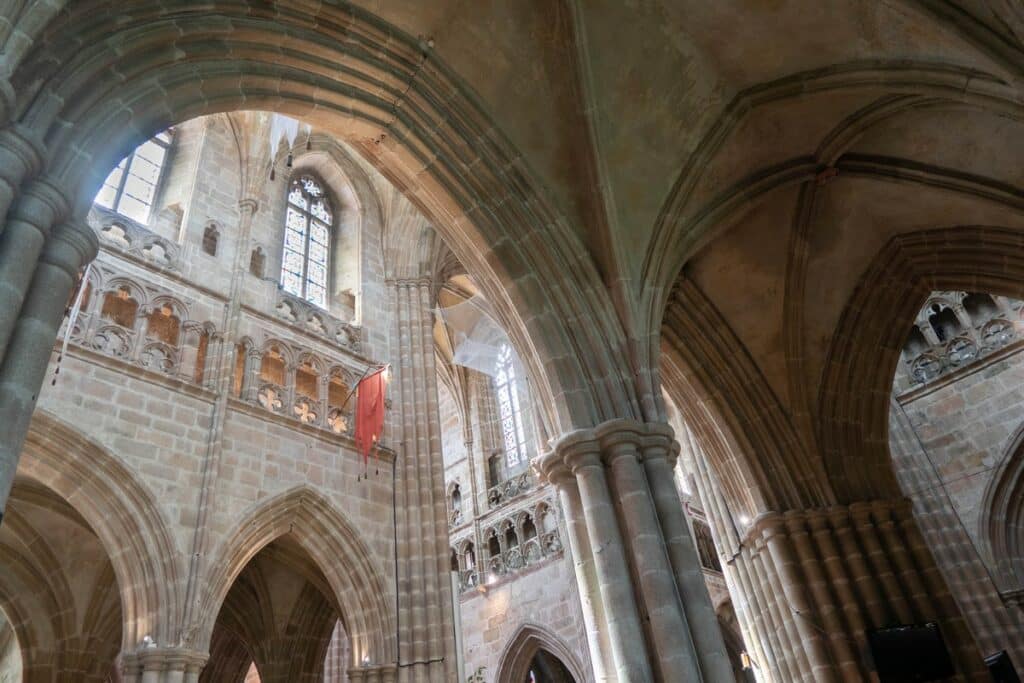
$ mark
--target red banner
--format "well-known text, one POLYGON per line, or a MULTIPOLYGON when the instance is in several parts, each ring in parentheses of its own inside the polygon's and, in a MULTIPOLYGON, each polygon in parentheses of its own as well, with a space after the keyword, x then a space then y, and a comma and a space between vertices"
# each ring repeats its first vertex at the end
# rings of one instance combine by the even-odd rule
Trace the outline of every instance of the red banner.
POLYGON ((384 424, 385 396, 386 385, 384 367, 360 380, 357 389, 357 398, 354 436, 357 447, 364 459, 364 464, 368 462, 369 453, 380 437, 384 424))

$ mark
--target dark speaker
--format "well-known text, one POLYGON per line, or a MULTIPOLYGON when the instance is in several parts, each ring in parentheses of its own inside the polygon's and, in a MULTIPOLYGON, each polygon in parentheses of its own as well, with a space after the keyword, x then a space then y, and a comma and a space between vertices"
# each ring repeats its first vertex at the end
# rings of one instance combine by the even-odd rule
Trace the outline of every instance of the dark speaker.
POLYGON ((937 624, 931 622, 923 624, 905 625, 868 631, 868 641, 879 678, 881 683, 917 683, 940 680, 954 675, 955 671, 947 648, 937 624))
POLYGON ((985 660, 994 683, 1020 683, 1020 679, 1010 658, 1006 651, 1001 651, 985 658, 985 660))

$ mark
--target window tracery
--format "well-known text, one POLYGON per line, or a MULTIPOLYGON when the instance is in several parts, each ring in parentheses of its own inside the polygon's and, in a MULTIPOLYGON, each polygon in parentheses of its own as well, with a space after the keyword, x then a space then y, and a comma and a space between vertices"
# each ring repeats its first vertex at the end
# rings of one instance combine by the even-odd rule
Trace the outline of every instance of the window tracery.
POLYGON ((330 241, 333 224, 333 214, 321 184, 311 176, 303 175, 293 180, 289 188, 285 224, 284 247, 282 260, 281 285, 284 291, 301 298, 321 308, 327 308, 328 269, 330 241))
POLYGON ((514 359, 511 346, 504 343, 498 357, 495 378, 501 428, 505 448, 506 464, 509 468, 515 467, 526 459, 525 438, 520 400, 518 393, 514 359))
POLYGON ((165 130, 138 147, 115 167, 106 178, 94 201, 101 206, 114 211, 136 222, 144 225, 148 223, 156 191, 171 142, 171 130, 165 130))

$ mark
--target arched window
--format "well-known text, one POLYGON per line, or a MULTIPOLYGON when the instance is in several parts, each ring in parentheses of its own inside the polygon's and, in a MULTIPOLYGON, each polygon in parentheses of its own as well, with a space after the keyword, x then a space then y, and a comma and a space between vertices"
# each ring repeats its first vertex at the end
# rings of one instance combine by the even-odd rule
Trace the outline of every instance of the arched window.
POLYGON ((249 270, 252 275, 259 278, 264 278, 265 259, 265 255, 261 247, 257 246, 251 253, 249 270))
POLYGON ((95 199, 95 203, 112 210, 140 224, 147 224, 163 167, 171 141, 170 131, 164 131, 141 145, 131 154, 120 162, 109 174, 95 199))
POLYGON ((327 307, 328 261, 333 215, 320 183, 311 176, 303 175, 293 180, 289 186, 281 277, 281 286, 287 292, 304 299, 322 308, 327 307))
POLYGON ((513 468, 526 458, 525 445, 525 434, 523 425, 520 401, 516 384, 515 365, 511 346, 504 343, 498 357, 495 378, 502 432, 504 441, 507 467, 513 468))
POLYGON ((219 232, 214 224, 212 223, 205 228, 202 243, 202 248, 205 253, 212 256, 217 256, 219 238, 219 232))

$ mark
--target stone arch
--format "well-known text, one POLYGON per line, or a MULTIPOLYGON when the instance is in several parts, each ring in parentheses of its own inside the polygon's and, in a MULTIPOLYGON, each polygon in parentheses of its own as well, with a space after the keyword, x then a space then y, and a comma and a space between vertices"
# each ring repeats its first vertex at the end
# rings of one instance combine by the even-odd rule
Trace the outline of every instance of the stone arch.
POLYGON ((820 441, 826 468, 840 503, 901 496, 891 465, 888 441, 888 418, 891 384, 898 365, 909 325, 914 321, 921 306, 932 291, 981 291, 1016 298, 1024 297, 1024 250, 1018 230, 987 226, 957 226, 902 234, 891 239, 867 268, 841 314, 825 360, 818 403, 820 441))
POLYGON ((338 603, 347 607, 341 618, 351 643, 352 665, 358 665, 366 657, 378 664, 397 662, 393 608, 387 599, 392 590, 385 582, 377 561, 356 529, 332 503, 309 485, 298 485, 257 503, 224 538, 229 539, 216 552, 200 594, 190 635, 193 646, 202 649, 209 645, 216 618, 230 588, 239 574, 257 553, 277 538, 290 534, 324 574, 338 603))
POLYGON ((498 661, 494 680, 518 683, 527 679, 531 661, 538 651, 544 650, 556 657, 562 662, 578 683, 585 681, 584 670, 577 659, 558 637, 540 625, 527 623, 520 626, 503 651, 498 661))
POLYGON ((18 475, 35 480, 61 497, 78 512, 96 534, 110 559, 119 587, 123 618, 122 650, 133 650, 146 634, 159 643, 177 642, 182 605, 180 579, 184 574, 181 567, 182 558, 154 497, 126 466, 101 446, 44 410, 36 408, 18 467, 18 475))
POLYGON ((360 8, 348 5, 297 6, 271 16, 259 2, 212 3, 196 13, 189 3, 173 3, 156 13, 148 3, 121 2, 112 8, 91 2, 69 8, 50 23, 12 76, 14 91, 24 93, 13 113, 53 155, 43 164, 45 181, 67 189, 77 212, 84 212, 109 167, 154 132, 195 116, 241 109, 278 111, 343 135, 423 210, 480 284, 524 360, 543 407, 547 433, 559 434, 573 426, 590 426, 621 415, 640 417, 641 405, 630 369, 619 360, 626 336, 600 275, 577 235, 556 209, 513 147, 446 65, 411 37, 360 8), (167 29, 180 35, 172 51, 151 50, 152 34, 167 29), (347 64, 345 74, 323 67, 328 62, 347 64), (291 37, 283 53, 279 38, 283 31, 291 37), (116 84, 108 76, 112 71, 123 74, 116 84), (592 324, 571 325, 581 318, 592 324))
POLYGON ((983 555, 994 569, 993 578, 1000 592, 1024 595, 1024 425, 1022 423, 1011 437, 995 471, 987 484, 982 498, 978 532, 983 555))
POLYGON ((712 304, 694 283, 683 277, 677 282, 664 317, 660 372, 666 390, 712 464, 734 513, 754 518, 759 511, 827 505, 831 499, 831 492, 822 486, 812 467, 798 465, 797 461, 812 462, 788 417, 747 351, 712 304))

